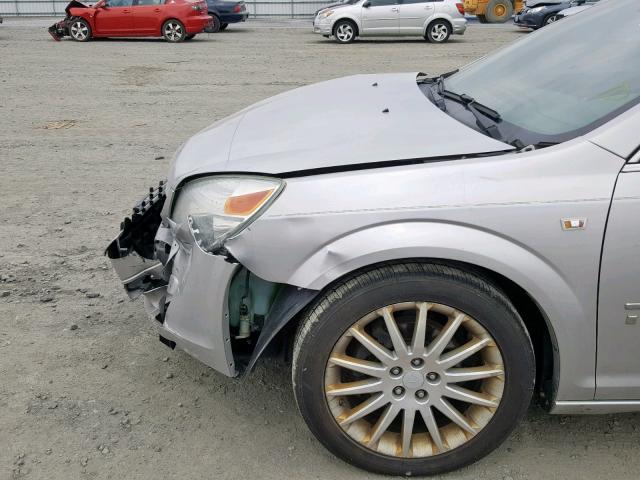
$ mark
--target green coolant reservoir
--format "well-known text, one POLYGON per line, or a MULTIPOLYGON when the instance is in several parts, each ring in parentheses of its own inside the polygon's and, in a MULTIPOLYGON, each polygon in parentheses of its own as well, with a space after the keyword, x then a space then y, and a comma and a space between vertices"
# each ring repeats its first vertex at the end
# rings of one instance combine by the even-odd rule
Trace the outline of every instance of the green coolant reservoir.
POLYGON ((240 326, 241 316, 248 315, 249 320, 253 326, 257 318, 263 318, 268 312, 281 285, 279 284, 266 281, 254 275, 244 268, 240 268, 234 277, 231 283, 229 291, 229 321, 232 332, 240 326))

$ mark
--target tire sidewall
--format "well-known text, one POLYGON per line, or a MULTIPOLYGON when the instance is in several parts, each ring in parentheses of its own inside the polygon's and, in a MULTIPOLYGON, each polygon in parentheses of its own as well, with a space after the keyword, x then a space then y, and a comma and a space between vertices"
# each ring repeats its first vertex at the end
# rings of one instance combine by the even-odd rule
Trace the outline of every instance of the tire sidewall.
POLYGON ((506 0, 492 0, 486 5, 485 17, 488 23, 506 23, 513 14, 513 5, 510 1, 506 0), (504 5, 507 11, 507 13, 503 19, 498 18, 493 16, 493 12, 492 11, 495 5, 500 3, 504 5))
POLYGON ((344 44, 352 43, 355 40, 356 36, 356 27, 354 23, 350 21, 346 20, 340 20, 338 21, 337 21, 334 27, 334 37, 337 43, 344 44), (345 24, 350 25, 353 30, 353 34, 351 38, 349 40, 345 41, 340 40, 337 35, 337 31, 340 26, 345 24))
POLYGON ((299 409, 313 433, 334 454, 359 467, 376 472, 391 474, 424 475, 444 472, 470 464, 489 453, 506 438, 528 407, 533 389, 535 366, 530 339, 520 318, 505 305, 479 293, 476 289, 446 278, 425 277, 384 282, 361 290, 334 303, 321 314, 301 344, 294 374, 294 386, 299 409), (337 340, 357 320, 373 310, 390 304, 416 300, 435 302, 453 306, 470 315, 486 328, 499 346, 504 361, 506 383, 500 405, 489 423, 473 438, 461 447, 434 457, 419 459, 401 459, 380 454, 364 448, 342 431, 329 411, 324 392, 324 373, 328 357, 337 340))
POLYGON ((431 43, 439 44, 446 43, 449 39, 452 33, 452 29, 451 25, 447 22, 443 20, 436 20, 428 25, 427 30, 427 40, 431 43), (433 38, 431 31, 436 25, 444 25, 447 29, 447 36, 442 40, 437 40, 433 38))
POLYGON ((91 27, 87 21, 85 19, 77 17, 72 20, 69 24, 68 31, 69 29, 69 34, 74 41, 81 42, 86 42, 90 40, 92 36, 92 31, 91 27), (87 38, 83 39, 78 39, 71 35, 71 28, 73 24, 77 23, 80 22, 84 24, 88 30, 87 38))
POLYGON ((186 39, 187 33, 185 27, 183 23, 176 19, 172 19, 165 21, 162 26, 162 34, 164 39, 168 42, 173 43, 177 43, 182 42, 186 39), (165 33, 165 29, 168 23, 176 23, 180 25, 181 27, 182 32, 182 36, 178 39, 177 40, 173 40, 167 37, 165 33))
POLYGON ((204 31, 207 33, 218 33, 220 30, 221 24, 220 20, 217 15, 213 14, 209 14, 213 17, 212 18, 211 22, 205 27, 204 31))

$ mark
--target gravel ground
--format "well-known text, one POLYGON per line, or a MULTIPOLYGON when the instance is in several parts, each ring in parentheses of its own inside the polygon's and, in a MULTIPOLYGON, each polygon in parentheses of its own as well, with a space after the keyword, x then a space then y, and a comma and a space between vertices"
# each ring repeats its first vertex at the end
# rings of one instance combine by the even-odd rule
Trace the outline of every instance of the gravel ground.
MULTIPOLYGON (((272 361, 242 381, 223 377, 180 352, 170 350, 158 342, 139 302, 128 302, 102 252, 132 204, 166 172, 172 153, 186 138, 207 125, 258 100, 301 85, 352 73, 420 70, 434 74, 453 69, 524 35, 510 26, 471 26, 465 36, 438 47, 419 40, 369 40, 342 47, 312 34, 303 23, 250 22, 213 36, 202 35, 189 43, 170 45, 158 40, 102 40, 84 44, 52 41, 44 29, 52 20, 7 20, 0 28, 0 199, 0 379, 0 478, 292 478, 374 478, 330 456, 310 434, 295 409, 287 365, 272 361)), ((475 465, 445 477, 453 479, 561 478, 566 479, 637 478, 640 416, 556 417, 533 406, 524 422, 498 451, 475 465)))

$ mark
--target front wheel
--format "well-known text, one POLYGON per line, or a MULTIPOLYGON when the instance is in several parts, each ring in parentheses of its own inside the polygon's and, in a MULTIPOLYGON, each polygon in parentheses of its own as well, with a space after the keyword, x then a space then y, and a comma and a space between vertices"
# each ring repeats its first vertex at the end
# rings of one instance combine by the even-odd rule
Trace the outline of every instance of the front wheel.
POLYGON ((163 36, 168 42, 175 43, 184 41, 187 35, 186 30, 184 26, 179 20, 172 19, 165 22, 162 28, 163 36))
POLYGON ((445 43, 449 38, 451 34, 451 27, 449 23, 443 20, 436 20, 427 26, 426 37, 425 35, 426 40, 432 43, 445 43))
POLYGON ((405 263, 382 266, 342 281, 324 293, 303 317, 295 340, 292 373, 295 397, 301 413, 313 433, 335 455, 359 467, 375 472, 394 475, 433 475, 456 469, 476 461, 495 449, 508 435, 527 409, 533 390, 535 366, 532 344, 522 320, 503 293, 485 279, 448 266, 419 263, 405 263))
POLYGON ((555 14, 551 14, 545 18, 543 22, 543 26, 550 25, 548 24, 554 23, 558 20, 558 16, 555 14))
POLYGON ((350 43, 354 41, 356 37, 356 28, 352 21, 345 20, 340 20, 335 24, 333 33, 336 41, 343 44, 350 43))
POLYGON ((76 41, 83 42, 87 42, 91 37, 91 28, 87 21, 81 18, 74 18, 71 22, 68 28, 69 34, 72 39, 76 41))

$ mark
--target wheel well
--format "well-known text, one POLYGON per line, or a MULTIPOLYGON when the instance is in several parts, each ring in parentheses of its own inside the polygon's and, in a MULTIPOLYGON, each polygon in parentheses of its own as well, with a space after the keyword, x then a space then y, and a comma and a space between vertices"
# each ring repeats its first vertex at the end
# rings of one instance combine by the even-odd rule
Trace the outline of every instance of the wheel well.
POLYGON ((453 33, 453 26, 450 21, 445 18, 437 18, 429 22, 425 29, 424 35, 426 35, 429 29, 434 23, 439 21, 447 24, 450 30, 450 33, 453 33))
MULTIPOLYGON (((370 265, 344 275, 327 285, 323 290, 329 289, 335 283, 341 281, 346 277, 356 276, 365 271, 384 265, 405 262, 409 261, 445 265, 463 270, 484 278, 502 290, 516 309, 525 324, 533 345, 536 361, 536 392, 541 404, 545 407, 549 407, 556 389, 554 373, 558 371, 556 342, 552 327, 542 309, 524 289, 508 278, 494 271, 468 263, 442 259, 418 258, 412 258, 370 265)), ((287 323, 271 342, 270 351, 283 352, 286 358, 290 359, 292 348, 292 344, 298 325, 306 310, 305 308, 287 323)), ((321 292, 316 298, 321 297, 321 292)))
POLYGON ((359 29, 357 24, 354 20, 347 18, 341 18, 335 22, 333 27, 332 30, 332 34, 335 35, 335 33, 337 26, 340 22, 348 22, 352 24, 355 30, 355 36, 359 36, 359 29))

